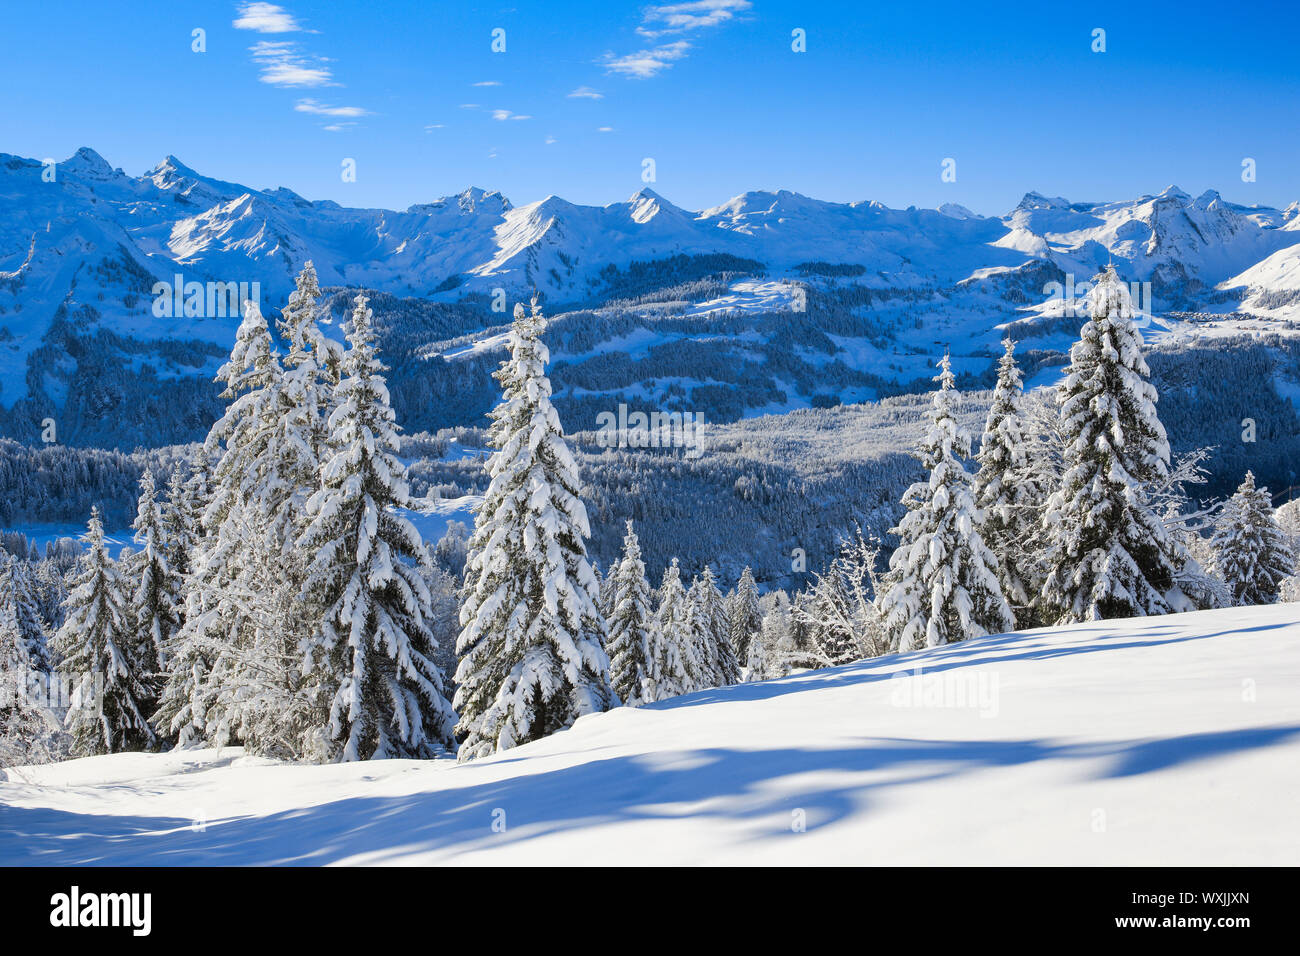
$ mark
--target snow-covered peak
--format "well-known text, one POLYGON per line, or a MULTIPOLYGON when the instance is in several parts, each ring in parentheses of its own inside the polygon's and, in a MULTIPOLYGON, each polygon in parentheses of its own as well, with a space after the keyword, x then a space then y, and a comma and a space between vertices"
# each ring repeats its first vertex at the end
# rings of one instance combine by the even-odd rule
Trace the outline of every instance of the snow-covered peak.
POLYGON ((806 213, 820 206, 829 205, 792 191, 782 189, 774 192, 763 190, 749 191, 734 197, 721 205, 708 209, 701 213, 701 218, 709 219, 722 218, 738 218, 757 214, 785 216, 806 213))
POLYGON ((152 169, 144 174, 148 177, 163 176, 168 177, 183 176, 193 178, 199 178, 199 174, 172 154, 168 154, 165 158, 152 169))
POLYGON ((1016 208, 1018 210, 1057 209, 1069 209, 1070 203, 1062 197, 1054 197, 1050 198, 1036 191, 1031 191, 1026 193, 1016 208))
POLYGON ((456 195, 443 197, 431 202, 412 205, 405 211, 412 214, 429 215, 454 210, 465 215, 483 215, 499 217, 515 208, 502 193, 471 186, 456 195))
POLYGON ((1221 202, 1221 197, 1219 193, 1212 189, 1208 189, 1193 201, 1192 205, 1200 209, 1209 209, 1213 203, 1221 202))
POLYGON ((1190 195, 1175 185, 1171 184, 1164 189, 1156 198, 1163 199, 1176 199, 1182 201, 1186 201, 1190 199, 1190 195))
POLYGON ((646 224, 658 216, 668 214, 680 217, 685 215, 683 211, 648 187, 640 190, 628 199, 627 204, 631 219, 638 224, 646 224))
POLYGON ((508 199, 498 191, 491 191, 471 186, 462 191, 455 198, 458 207, 464 212, 486 212, 494 214, 504 214, 513 208, 508 199))
POLYGON ((945 203, 936 208, 938 212, 953 219, 963 220, 983 218, 966 207, 960 204, 954 203, 945 203))
POLYGON ((75 176, 79 179, 109 180, 118 175, 125 175, 116 172, 104 158, 94 150, 88 147, 81 147, 68 159, 59 166, 65 174, 75 176))

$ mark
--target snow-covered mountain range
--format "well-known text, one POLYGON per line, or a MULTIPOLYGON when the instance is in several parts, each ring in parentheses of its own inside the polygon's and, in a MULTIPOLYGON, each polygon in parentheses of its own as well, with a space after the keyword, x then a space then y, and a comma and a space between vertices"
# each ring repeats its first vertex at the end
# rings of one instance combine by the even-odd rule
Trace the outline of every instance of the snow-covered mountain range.
MULTIPOLYGON (((24 419, 63 407, 70 393, 83 405, 87 386, 76 381, 92 337, 115 355, 114 374, 209 378, 240 319, 207 301, 197 315, 159 307, 159 284, 256 283, 265 312, 279 309, 304 263, 313 260, 323 286, 368 288, 406 299, 461 304, 483 311, 479 329, 501 324, 489 306, 496 289, 512 301, 536 288, 552 310, 594 306, 627 296, 630 270, 673 257, 717 257, 719 272, 762 273, 768 285, 743 284, 676 314, 802 310, 806 300, 795 287, 856 289, 851 314, 883 308, 892 327, 926 328, 925 347, 939 343, 986 366, 989 349, 1009 322, 1047 322, 1060 314, 1060 302, 1044 291, 1051 281, 1085 281, 1110 259, 1128 280, 1151 283, 1153 313, 1215 314, 1227 319, 1286 323, 1300 317, 1300 201, 1283 210, 1230 203, 1211 190, 1195 198, 1174 187, 1138 199, 1104 203, 1072 202, 1031 192, 1004 217, 982 217, 952 202, 937 209, 892 209, 877 202, 833 203, 788 192, 747 192, 706 211, 686 211, 648 189, 607 206, 582 206, 554 196, 516 208, 501 194, 476 188, 402 211, 346 208, 332 201, 310 201, 285 188, 261 190, 203 175, 170 156, 140 177, 128 175, 87 147, 56 165, 0 153, 0 413, 31 397, 24 419)), ((839 343, 848 367, 908 382, 929 367, 905 346, 856 363, 865 345, 839 343)), ((867 396, 865 385, 845 400, 867 396)))

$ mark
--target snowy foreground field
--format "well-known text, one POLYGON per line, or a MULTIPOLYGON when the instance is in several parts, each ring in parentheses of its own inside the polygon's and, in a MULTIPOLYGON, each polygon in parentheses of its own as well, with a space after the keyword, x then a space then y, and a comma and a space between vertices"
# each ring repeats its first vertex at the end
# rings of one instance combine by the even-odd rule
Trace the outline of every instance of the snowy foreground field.
POLYGON ((1300 605, 1291 604, 1104 623, 999 636, 584 718, 569 732, 475 763, 393 761, 331 766, 293 766, 243 758, 236 749, 89 758, 51 766, 11 769, 0 786, 0 864, 542 864, 546 863, 1135 864, 1300 864, 1300 605))

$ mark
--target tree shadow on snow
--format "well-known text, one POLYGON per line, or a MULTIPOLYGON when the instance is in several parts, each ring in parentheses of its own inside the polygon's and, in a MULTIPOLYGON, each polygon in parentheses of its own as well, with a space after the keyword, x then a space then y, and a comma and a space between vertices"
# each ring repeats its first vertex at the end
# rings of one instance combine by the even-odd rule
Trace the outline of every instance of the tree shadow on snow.
POLYGON ((375 863, 421 851, 457 854, 530 841, 548 835, 616 823, 704 817, 739 824, 737 839, 780 839, 790 832, 791 812, 802 808, 810 832, 833 824, 851 814, 867 812, 883 792, 919 783, 959 779, 962 774, 992 767, 1023 765, 1049 760, 1103 760, 1093 779, 1122 778, 1281 743, 1300 734, 1300 725, 1185 735, 1170 739, 1077 744, 1037 740, 1005 741, 943 741, 864 737, 858 746, 821 749, 738 750, 719 748, 594 759, 582 764, 500 780, 455 786, 463 770, 429 769, 437 789, 404 796, 354 796, 314 806, 256 816, 214 820, 195 830, 188 819, 87 814, 37 808, 0 807, 0 865, 320 865, 365 855, 375 863), (508 829, 493 833, 494 812, 505 810, 508 829), (864 775, 838 786, 825 786, 825 777, 864 775), (806 780, 786 780, 774 795, 773 780, 803 774, 806 780))
POLYGON ((1032 632, 995 635, 922 651, 891 654, 833 668, 810 671, 788 677, 727 687, 725 694, 714 688, 644 706, 646 710, 669 710, 721 702, 767 700, 816 688, 860 685, 909 675, 917 668, 927 675, 983 664, 999 666, 1021 661, 1038 661, 1111 651, 1162 646, 1292 627, 1294 622, 1279 623, 1236 628, 1205 634, 1197 633, 1163 637, 1159 635, 1182 629, 1171 625, 1153 625, 1134 632, 1117 633, 1108 628, 1084 627, 1072 629, 1071 634, 1102 633, 1091 641, 1064 645, 1056 641, 1034 642, 1032 632), (1019 651, 1007 652, 1002 649, 1012 645, 1022 647, 1019 651))

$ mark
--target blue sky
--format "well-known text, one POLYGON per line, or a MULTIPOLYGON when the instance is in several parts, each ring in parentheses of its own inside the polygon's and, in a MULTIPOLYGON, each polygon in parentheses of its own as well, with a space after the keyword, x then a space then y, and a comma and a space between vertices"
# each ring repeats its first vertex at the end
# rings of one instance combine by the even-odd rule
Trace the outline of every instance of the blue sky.
POLYGON ((1290 48, 1300 26, 1299 4, 1255 3, 1224 15, 1211 3, 1139 4, 808 3, 771 0, 699 0, 680 3, 539 2, 500 6, 424 0, 259 3, 138 1, 8 5, 0 79, 6 92, 0 151, 59 160, 86 144, 134 175, 172 154, 203 173, 260 187, 285 185, 312 199, 333 199, 345 205, 403 208, 475 185, 504 192, 517 205, 555 194, 584 204, 620 201, 642 187, 643 159, 655 159, 654 189, 685 208, 705 208, 748 189, 786 188, 833 201, 876 199, 895 207, 958 202, 984 214, 1004 214, 1028 189, 1078 200, 1130 198, 1174 183, 1194 194, 1213 187, 1235 202, 1283 205, 1300 198, 1300 77, 1290 48), (940 181, 945 158, 956 160, 956 182, 940 181), (1256 160, 1257 181, 1242 182, 1241 163, 1256 160), (342 182, 341 163, 356 160, 356 182, 342 182), (806 31, 806 53, 791 50, 794 29, 806 31), (206 53, 191 51, 195 28, 205 30, 206 53), (1095 28, 1105 29, 1106 52, 1092 52, 1095 28), (492 52, 492 31, 505 30, 505 52, 492 52))

